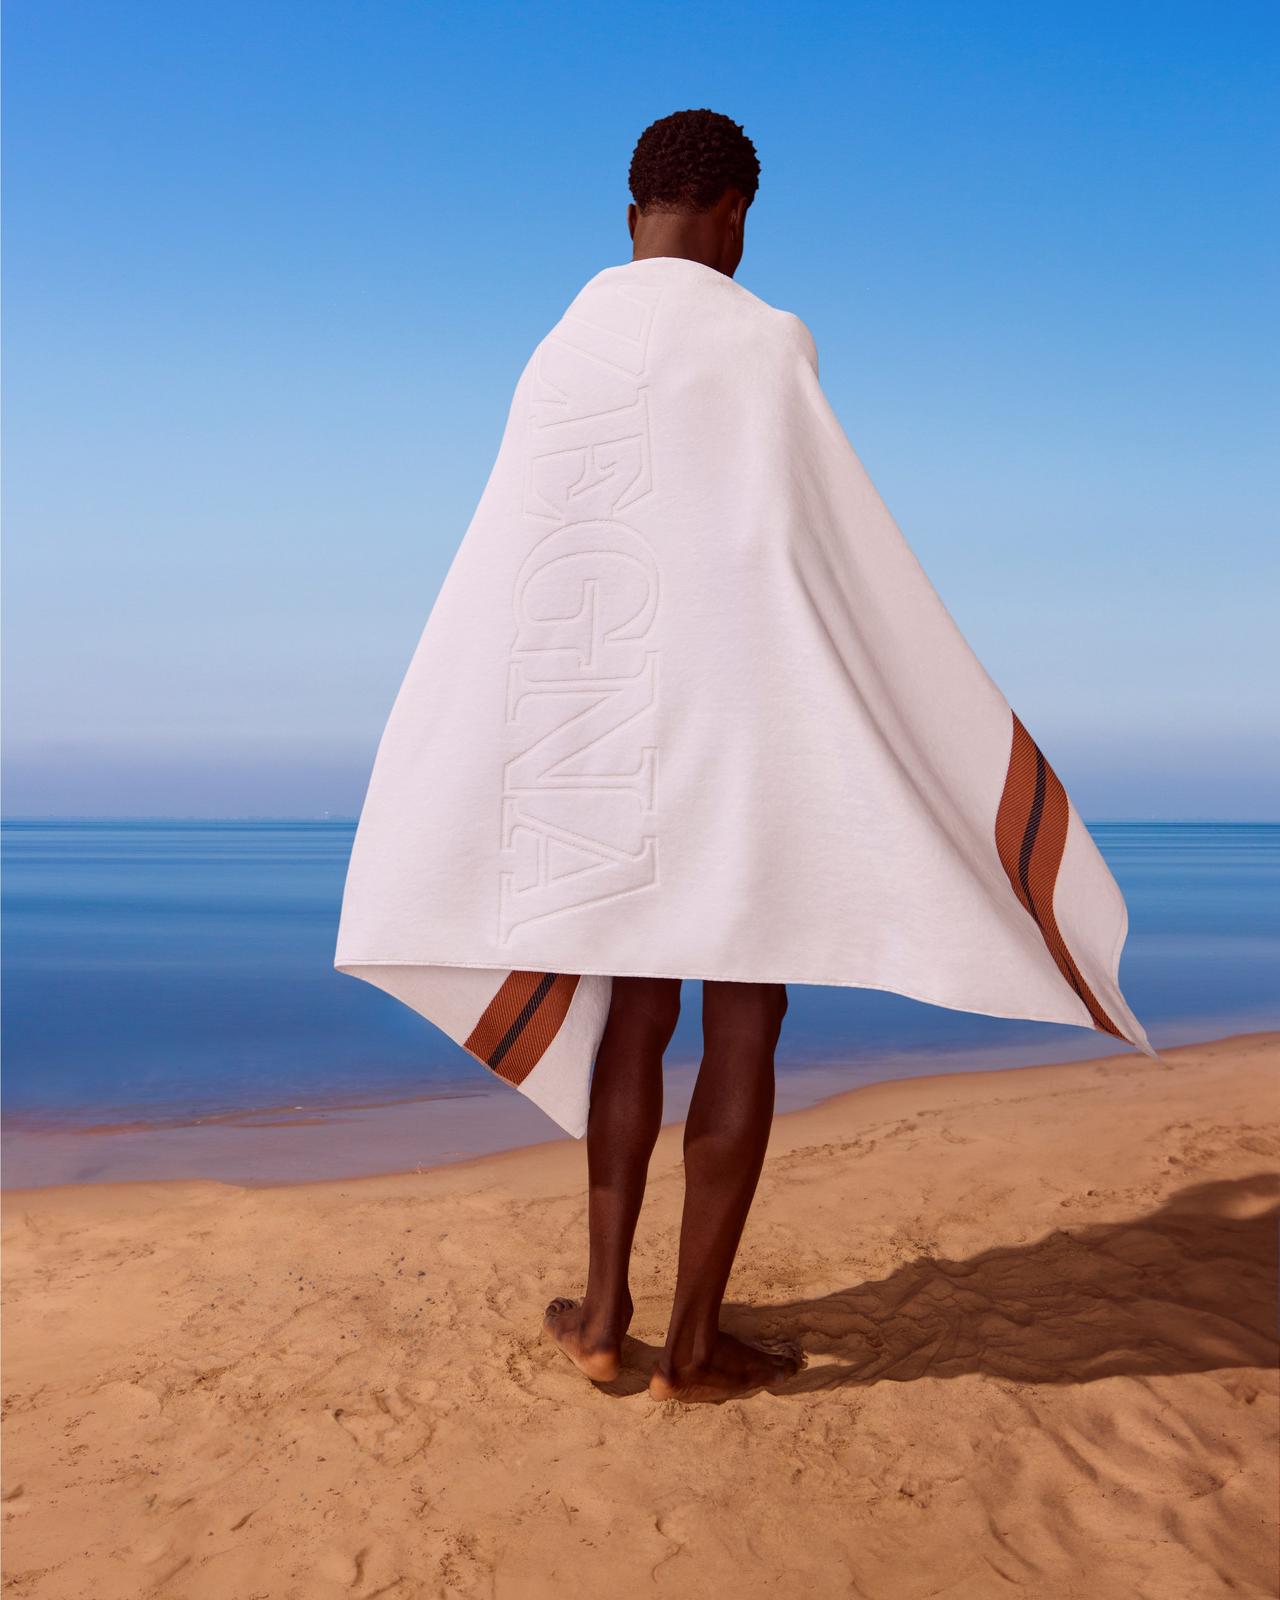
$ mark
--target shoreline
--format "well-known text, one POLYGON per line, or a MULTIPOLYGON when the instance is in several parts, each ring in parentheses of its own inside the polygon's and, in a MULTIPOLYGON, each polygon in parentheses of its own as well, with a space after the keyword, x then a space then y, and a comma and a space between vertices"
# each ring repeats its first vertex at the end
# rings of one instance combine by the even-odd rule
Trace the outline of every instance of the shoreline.
POLYGON ((618 1381, 593 1386, 539 1332, 550 1296, 580 1293, 586 1264, 584 1142, 564 1138, 416 1171, 256 1186, 198 1179, 79 1184, 5 1192, 6 1579, 27 1600, 123 1600, 171 1590, 185 1596, 407 1594, 546 1600, 570 1587, 597 1593, 666 1592, 698 1596, 983 1600, 1014 1585, 1045 1600, 1274 1593, 1278 1405, 1274 1309, 1280 1200, 1279 1031, 1091 1060, 880 1080, 776 1116, 758 1192, 726 1294, 724 1326, 747 1340, 794 1339, 808 1364, 778 1388, 707 1408, 652 1401, 646 1385, 670 1316, 684 1196, 681 1128, 664 1126, 655 1147, 630 1276, 635 1309, 618 1381))
MULTIPOLYGON (((0 1196, 15 1197, 58 1189, 214 1181, 261 1190, 421 1175, 442 1168, 459 1168, 555 1146, 581 1147, 525 1099, 504 1086, 481 1085, 474 1090, 454 1089, 389 1100, 364 1100, 315 1107, 299 1118, 299 1107, 276 1107, 213 1115, 181 1121, 149 1121, 70 1128, 5 1128, 3 1171, 17 1162, 39 1167, 22 1145, 42 1145, 50 1166, 65 1158, 67 1147, 90 1149, 100 1142, 141 1140, 153 1148, 160 1134, 187 1136, 181 1148, 198 1153, 206 1136, 264 1134, 266 1139, 242 1151, 242 1165, 264 1156, 281 1164, 280 1140, 310 1129, 346 1142, 354 1132, 365 1141, 366 1155, 392 1132, 404 1132, 407 1112, 426 1113, 436 1125, 433 1151, 416 1161, 332 1172, 298 1171, 292 1175, 227 1177, 208 1172, 156 1172, 125 1176, 95 1175, 1 1184, 0 1196), (467 1150, 466 1139, 496 1135, 507 1141, 467 1150), (440 1134, 455 1131, 465 1144, 450 1149, 440 1134), (479 1124, 466 1113, 478 1113, 492 1119, 479 1124), (438 1123, 451 1117, 455 1127, 441 1130, 438 1123), (275 1111, 294 1113, 277 1119, 275 1111)), ((1134 1048, 1056 1061, 946 1067, 922 1071, 914 1059, 901 1062, 915 1070, 851 1082, 839 1081, 860 1072, 874 1072, 886 1063, 826 1062, 779 1071, 775 1122, 840 1104, 848 1098, 897 1085, 980 1082, 997 1073, 1003 1077, 1108 1066, 1113 1072, 1144 1061, 1156 1073, 1167 1068, 1169 1054, 1251 1044, 1280 1044, 1280 1031, 1257 1029, 1166 1046, 1154 1061, 1134 1048)), ((664 1130, 683 1122, 697 1063, 680 1063, 665 1070, 664 1130)), ((314 1150, 295 1152, 299 1163, 315 1162, 314 1150)), ((994 1051, 955 1051, 955 1057, 990 1056, 994 1051)))

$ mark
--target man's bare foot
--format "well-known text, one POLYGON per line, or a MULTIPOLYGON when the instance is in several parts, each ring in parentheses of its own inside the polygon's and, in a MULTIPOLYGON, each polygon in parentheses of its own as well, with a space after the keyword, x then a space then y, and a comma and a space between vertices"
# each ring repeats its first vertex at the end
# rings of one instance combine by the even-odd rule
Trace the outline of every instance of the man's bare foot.
POLYGON ((748 1344, 722 1331, 710 1359, 705 1364, 677 1370, 667 1366, 660 1360, 650 1379, 649 1392, 654 1399, 716 1403, 763 1388, 793 1376, 804 1363, 803 1353, 794 1345, 775 1352, 748 1344))
POLYGON ((586 1376, 596 1382, 610 1382, 618 1376, 621 1366, 621 1334, 613 1338, 603 1337, 583 1326, 583 1306, 581 1301, 565 1297, 556 1297, 547 1306, 543 1320, 543 1329, 586 1376))

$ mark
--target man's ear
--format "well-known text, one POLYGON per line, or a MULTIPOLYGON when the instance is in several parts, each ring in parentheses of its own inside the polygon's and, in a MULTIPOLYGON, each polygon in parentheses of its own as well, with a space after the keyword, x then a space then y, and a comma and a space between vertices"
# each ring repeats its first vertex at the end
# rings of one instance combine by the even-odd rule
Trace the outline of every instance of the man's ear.
POLYGON ((633 202, 628 204, 627 213, 627 219, 629 234, 634 241, 635 232, 639 213, 637 205, 633 202))

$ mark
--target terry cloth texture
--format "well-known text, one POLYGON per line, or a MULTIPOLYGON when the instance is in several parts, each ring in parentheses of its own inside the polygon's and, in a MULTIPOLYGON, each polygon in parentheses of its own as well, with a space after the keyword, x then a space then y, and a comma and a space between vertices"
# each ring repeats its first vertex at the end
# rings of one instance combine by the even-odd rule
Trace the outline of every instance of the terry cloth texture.
POLYGON ((349 864, 335 963, 418 1010, 577 1137, 585 1131, 591 1072, 615 974, 876 987, 955 1009, 1094 1027, 1153 1053, 1117 982, 1127 920, 1123 897, 1048 761, 963 638, 875 490, 824 396, 810 330, 711 267, 663 256, 608 268, 593 276, 535 351, 518 382, 495 465, 420 640, 382 737, 349 864))

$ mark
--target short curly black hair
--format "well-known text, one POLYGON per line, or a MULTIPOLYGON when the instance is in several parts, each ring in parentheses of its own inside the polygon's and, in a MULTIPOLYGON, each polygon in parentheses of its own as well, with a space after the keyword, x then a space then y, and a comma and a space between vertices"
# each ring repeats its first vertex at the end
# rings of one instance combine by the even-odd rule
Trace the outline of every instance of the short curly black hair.
POLYGON ((750 203, 757 192, 760 166, 754 145, 737 122, 706 108, 678 111, 650 124, 640 136, 632 156, 629 172, 629 187, 639 211, 703 212, 711 208, 731 186, 739 189, 750 203))

